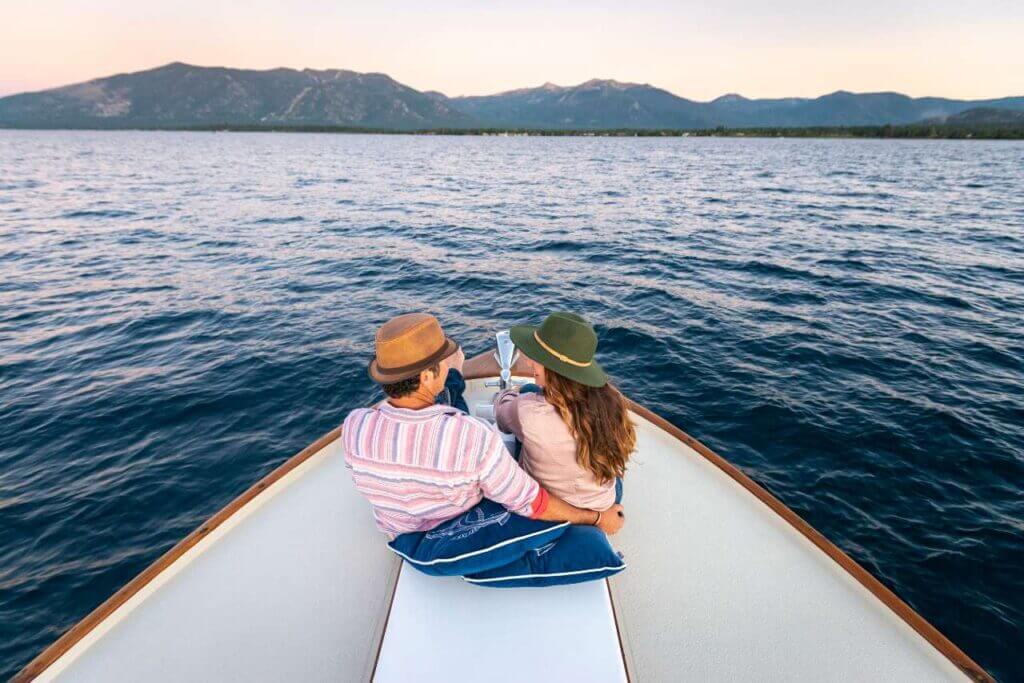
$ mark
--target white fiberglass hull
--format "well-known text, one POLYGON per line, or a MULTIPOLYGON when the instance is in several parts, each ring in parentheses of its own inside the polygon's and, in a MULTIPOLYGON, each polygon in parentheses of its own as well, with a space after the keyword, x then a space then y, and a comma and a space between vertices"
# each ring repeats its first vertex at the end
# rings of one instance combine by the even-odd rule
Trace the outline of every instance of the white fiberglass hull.
MULTIPOLYGON (((258 680, 519 681, 537 677, 561 681, 791 680, 986 680, 987 675, 927 623, 791 513, 705 448, 637 405, 638 445, 625 484, 626 527, 613 541, 630 566, 612 580, 548 589, 485 589, 454 579, 428 578, 400 565, 372 524, 369 508, 356 492, 344 465, 336 430, 287 463, 215 517, 42 654, 19 675, 21 680, 110 681, 254 681, 258 680)), ((467 397, 472 411, 487 404, 494 390, 480 377, 470 382, 467 397)), ((479 376, 490 374, 486 357, 466 364, 479 376)))

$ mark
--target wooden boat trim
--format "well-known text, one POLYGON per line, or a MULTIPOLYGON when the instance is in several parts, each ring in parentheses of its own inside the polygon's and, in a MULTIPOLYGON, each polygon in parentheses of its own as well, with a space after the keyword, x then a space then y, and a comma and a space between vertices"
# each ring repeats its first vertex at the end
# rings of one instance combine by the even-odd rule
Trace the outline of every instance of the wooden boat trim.
MULTIPOLYGON (((994 683, 994 678, 950 640, 881 582, 773 495, 717 453, 667 420, 645 407, 627 398, 633 412, 691 448, 753 495, 827 555, 973 681, 994 683)), ((499 370, 497 363, 489 352, 466 360, 464 367, 466 380, 498 376, 499 370)), ((532 373, 524 363, 516 362, 512 374, 531 377, 532 373)))
POLYGON ((338 427, 319 438, 313 443, 283 463, 229 503, 95 609, 39 654, 12 679, 12 683, 24 683, 35 679, 106 619, 203 539, 252 501, 307 460, 340 437, 342 427, 338 427))

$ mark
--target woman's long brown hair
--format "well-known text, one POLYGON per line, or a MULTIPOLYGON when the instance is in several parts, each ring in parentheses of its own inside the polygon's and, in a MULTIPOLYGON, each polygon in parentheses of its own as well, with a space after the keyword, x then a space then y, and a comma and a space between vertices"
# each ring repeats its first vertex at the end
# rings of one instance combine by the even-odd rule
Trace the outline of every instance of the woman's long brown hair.
POLYGON ((629 418, 628 407, 623 396, 610 382, 599 388, 590 387, 574 381, 545 368, 545 394, 548 402, 555 407, 567 425, 577 444, 577 462, 582 467, 595 475, 599 482, 606 483, 617 477, 624 476, 627 462, 636 445, 636 432, 634 424, 629 418))

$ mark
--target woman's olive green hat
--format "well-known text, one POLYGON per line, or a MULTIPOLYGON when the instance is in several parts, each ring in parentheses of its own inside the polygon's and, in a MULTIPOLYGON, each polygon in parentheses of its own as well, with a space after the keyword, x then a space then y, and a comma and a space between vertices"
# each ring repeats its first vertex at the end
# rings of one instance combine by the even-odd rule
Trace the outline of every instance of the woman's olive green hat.
POLYGON ((560 375, 590 387, 603 387, 607 382, 607 376, 594 358, 598 340, 593 328, 583 317, 570 313, 553 313, 547 317, 540 326, 520 325, 511 328, 510 335, 513 342, 526 356, 560 375))

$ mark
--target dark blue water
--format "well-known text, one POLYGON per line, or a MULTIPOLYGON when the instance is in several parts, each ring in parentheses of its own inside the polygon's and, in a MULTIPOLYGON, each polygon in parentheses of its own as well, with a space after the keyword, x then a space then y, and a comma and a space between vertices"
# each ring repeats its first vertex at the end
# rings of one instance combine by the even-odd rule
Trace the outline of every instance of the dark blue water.
POLYGON ((485 349, 494 330, 560 309, 578 310, 598 323, 602 361, 628 393, 729 457, 860 562, 989 670, 1007 681, 1024 675, 1024 143, 731 139, 588 139, 0 131, 0 679, 9 675, 221 506, 373 396, 364 369, 374 326, 400 311, 431 309, 471 353, 485 349))

